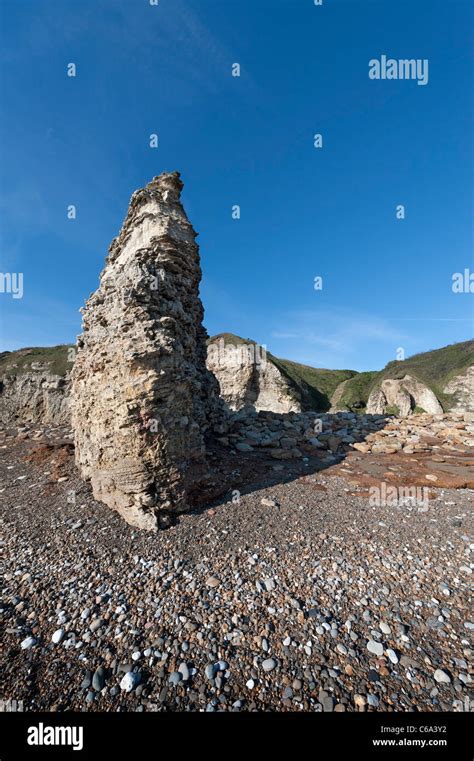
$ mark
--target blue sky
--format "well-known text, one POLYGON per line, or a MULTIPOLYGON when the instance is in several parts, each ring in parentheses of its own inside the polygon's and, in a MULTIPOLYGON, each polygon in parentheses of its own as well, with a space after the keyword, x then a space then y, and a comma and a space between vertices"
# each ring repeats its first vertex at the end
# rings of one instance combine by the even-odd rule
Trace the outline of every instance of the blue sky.
POLYGON ((2 0, 0 226, 1 272, 23 272, 24 298, 0 292, 2 319, 1 349, 72 342, 80 331, 79 307, 96 287, 110 242, 120 229, 132 192, 163 171, 180 170, 184 182, 183 201, 200 243, 203 273, 201 293, 208 333, 233 332, 262 342, 277 355, 321 367, 376 369, 393 359, 398 346, 408 355, 472 337, 474 295, 452 292, 452 273, 472 270, 473 90, 471 39, 473 4, 467 0, 325 0, 320 8, 311 0, 159 0, 158 7, 141 0, 2 0), (429 82, 369 80, 369 60, 381 57, 429 59, 429 82), (159 148, 149 148, 149 134, 159 133, 159 148), (323 149, 313 147, 313 134, 323 134, 323 149), (70 61, 78 66, 75 79, 65 75, 70 61), (67 219, 67 205, 76 204, 77 219, 67 219), (241 64, 241 77, 231 77, 232 63, 241 64), (405 220, 395 218, 398 204, 405 205, 405 220), (314 290, 314 277, 323 276, 323 290, 314 290), (241 206, 241 219, 231 219, 234 204, 241 206))

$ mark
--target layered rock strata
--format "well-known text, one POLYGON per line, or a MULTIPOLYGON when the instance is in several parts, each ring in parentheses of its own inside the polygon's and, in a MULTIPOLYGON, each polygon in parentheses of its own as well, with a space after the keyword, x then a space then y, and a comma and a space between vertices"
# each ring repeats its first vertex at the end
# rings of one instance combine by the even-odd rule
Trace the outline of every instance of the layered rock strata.
POLYGON ((46 367, 32 372, 19 375, 10 375, 3 378, 0 382, 0 424, 6 425, 21 423, 36 423, 59 425, 68 423, 70 418, 69 401, 69 378, 49 372, 46 367))
POLYGON ((78 340, 78 351, 72 374, 71 406, 76 450, 76 462, 84 478, 91 481, 95 498, 115 509, 130 523, 141 528, 152 529, 167 523, 171 512, 184 510, 193 504, 193 495, 207 475, 205 436, 209 426, 216 422, 218 391, 216 381, 206 368, 206 332, 202 325, 203 309, 199 296, 201 270, 196 235, 179 200, 183 185, 178 173, 164 173, 133 194, 121 232, 112 242, 97 291, 89 298, 83 311, 83 333, 78 340))

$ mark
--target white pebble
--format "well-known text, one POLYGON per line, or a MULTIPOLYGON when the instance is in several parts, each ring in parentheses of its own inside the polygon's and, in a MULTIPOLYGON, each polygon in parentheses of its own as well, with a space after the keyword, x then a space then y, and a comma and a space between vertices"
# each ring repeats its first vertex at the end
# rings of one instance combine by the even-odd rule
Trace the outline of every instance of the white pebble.
POLYGON ((138 675, 132 672, 127 672, 122 679, 120 683, 120 687, 123 691, 127 692, 131 692, 137 685, 139 680, 138 675))
POLYGON ((30 637, 25 638, 21 643, 21 648, 25 650, 30 648, 34 646, 37 642, 36 638, 30 636, 30 637))
POLYGON ((399 659, 397 655, 393 649, 389 648, 385 651, 389 659, 393 664, 397 664, 399 659))
POLYGON ((448 684, 451 683, 451 678, 445 671, 441 669, 437 669, 434 673, 434 678, 436 682, 440 683, 444 683, 448 684))
POLYGON ((380 656, 384 655, 383 654, 383 645, 380 643, 373 640, 369 640, 367 643, 367 650, 375 655, 380 656))

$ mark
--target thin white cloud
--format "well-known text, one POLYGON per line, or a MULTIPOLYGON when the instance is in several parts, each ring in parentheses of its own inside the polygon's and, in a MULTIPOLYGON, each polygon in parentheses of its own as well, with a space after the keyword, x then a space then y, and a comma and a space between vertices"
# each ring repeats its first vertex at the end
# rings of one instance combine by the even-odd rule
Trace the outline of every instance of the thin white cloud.
POLYGON ((270 334, 277 342, 282 342, 281 350, 297 361, 322 367, 342 367, 350 364, 361 364, 362 358, 373 350, 386 350, 387 355, 394 354, 397 347, 410 339, 389 321, 378 316, 358 313, 346 309, 335 308, 331 309, 289 311, 284 314, 270 334))
POLYGON ((284 332, 273 331, 270 335, 274 338, 281 339, 295 339, 299 338, 299 337, 298 333, 294 333, 284 332))
POLYGON ((277 337, 288 337, 297 338, 308 342, 349 350, 353 344, 354 339, 379 341, 400 340, 406 337, 402 333, 385 319, 372 315, 357 314, 348 310, 332 309, 308 310, 287 312, 284 316, 286 330, 277 329, 271 334, 277 337))

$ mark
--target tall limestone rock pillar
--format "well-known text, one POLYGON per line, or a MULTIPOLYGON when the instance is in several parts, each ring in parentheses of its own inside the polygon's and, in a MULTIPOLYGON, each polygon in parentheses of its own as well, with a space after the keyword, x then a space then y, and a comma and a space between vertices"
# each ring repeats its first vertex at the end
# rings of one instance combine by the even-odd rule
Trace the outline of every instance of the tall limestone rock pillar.
POLYGON ((207 474, 204 437, 217 412, 218 384, 206 368, 206 332, 202 325, 203 310, 199 295, 201 272, 196 235, 179 200, 183 185, 178 173, 164 173, 132 195, 128 212, 119 236, 112 241, 98 290, 89 298, 83 311, 83 333, 78 339, 78 350, 72 375, 72 417, 75 434, 76 462, 83 477, 91 481, 95 498, 118 511, 128 522, 141 528, 153 529, 166 524, 171 512, 185 510, 192 502, 192 495, 207 474))

